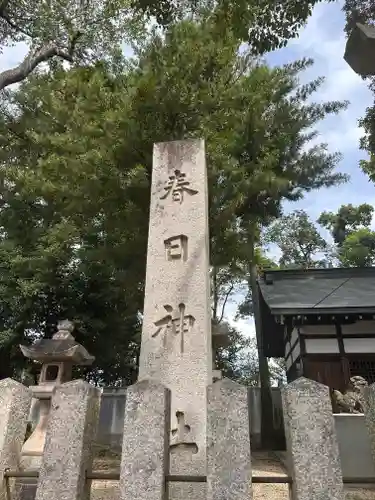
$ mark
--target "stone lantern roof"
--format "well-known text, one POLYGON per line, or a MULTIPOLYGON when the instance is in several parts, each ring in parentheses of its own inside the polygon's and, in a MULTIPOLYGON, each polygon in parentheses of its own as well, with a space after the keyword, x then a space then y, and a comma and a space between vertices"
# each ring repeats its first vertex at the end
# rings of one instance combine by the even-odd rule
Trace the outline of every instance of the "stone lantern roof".
POLYGON ((68 362, 77 365, 91 365, 95 358, 89 354, 85 348, 75 340, 71 333, 75 329, 72 322, 65 320, 58 323, 58 330, 51 339, 42 339, 37 341, 31 346, 25 346, 19 345, 24 356, 32 360, 44 363, 57 362, 68 362))

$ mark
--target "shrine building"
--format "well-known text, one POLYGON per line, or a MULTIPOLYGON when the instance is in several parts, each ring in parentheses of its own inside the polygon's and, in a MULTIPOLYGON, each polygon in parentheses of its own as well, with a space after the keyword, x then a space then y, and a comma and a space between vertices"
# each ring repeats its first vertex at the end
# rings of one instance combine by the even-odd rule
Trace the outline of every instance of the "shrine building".
POLYGON ((351 377, 357 375, 364 377, 370 383, 375 383, 375 268, 341 268, 294 270, 266 270, 258 280, 262 337, 264 353, 268 357, 285 357, 288 382, 302 376, 313 379, 340 391, 345 390, 351 377))

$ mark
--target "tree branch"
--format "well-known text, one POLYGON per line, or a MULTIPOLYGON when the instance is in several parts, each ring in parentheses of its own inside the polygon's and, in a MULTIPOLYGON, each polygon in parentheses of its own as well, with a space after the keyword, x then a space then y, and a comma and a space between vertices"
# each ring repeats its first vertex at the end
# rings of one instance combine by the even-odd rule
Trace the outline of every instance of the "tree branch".
POLYGON ((227 301, 234 288, 234 287, 233 283, 229 288, 228 292, 226 293, 222 308, 221 314, 220 318, 218 322, 219 323, 223 320, 225 308, 227 301))
POLYGON ((4 71, 0 73, 0 90, 12 84, 20 82, 27 78, 30 74, 39 64, 48 60, 56 56, 60 57, 72 63, 72 56, 67 52, 60 49, 54 44, 48 44, 43 47, 34 54, 30 52, 25 58, 17 67, 4 71))
POLYGON ((17 67, 4 71, 0 73, 0 91, 12 84, 21 82, 27 78, 38 65, 51 59, 56 56, 61 58, 69 62, 73 62, 73 57, 77 42, 82 34, 81 32, 76 32, 72 37, 67 51, 60 48, 54 43, 50 43, 45 45, 35 53, 30 52, 25 58, 17 67))
POLYGON ((0 6, 0 18, 4 20, 12 29, 29 37, 32 37, 31 33, 30 33, 26 31, 11 20, 7 13, 6 14, 5 9, 6 3, 5 6, 1 5, 0 6))

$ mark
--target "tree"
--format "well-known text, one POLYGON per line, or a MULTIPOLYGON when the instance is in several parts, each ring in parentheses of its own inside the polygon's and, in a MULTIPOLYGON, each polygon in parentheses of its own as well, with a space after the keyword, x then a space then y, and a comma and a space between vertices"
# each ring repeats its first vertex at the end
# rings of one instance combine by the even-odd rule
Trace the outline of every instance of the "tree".
MULTIPOLYGON (((228 322, 224 321, 220 324, 221 329, 226 330, 229 338, 229 346, 219 348, 216 354, 216 365, 217 369, 221 370, 223 377, 229 378, 247 386, 259 387, 259 362, 256 341, 255 337, 246 337, 239 332, 238 329, 232 326, 228 322)), ((270 380, 273 385, 280 385, 285 383, 286 379, 286 372, 284 359, 272 359, 269 365, 270 380)))
POLYGON ((348 236, 340 247, 339 254, 340 261, 343 266, 350 267, 367 267, 375 265, 375 232, 368 228, 362 228, 355 231, 348 236))
MULTIPOLYGON (((290 0, 286 2, 282 1, 258 0, 220 0, 215 2, 216 6, 214 13, 219 33, 230 27, 238 38, 244 41, 248 41, 254 54, 261 54, 285 46, 288 40, 297 36, 300 29, 305 23, 312 12, 313 7, 321 0, 290 0)), ((325 0, 329 2, 334 0, 325 0)))
POLYGON ((340 246, 348 236, 361 227, 366 227, 371 224, 374 208, 368 204, 362 204, 356 207, 351 204, 347 205, 342 205, 336 213, 330 212, 322 212, 318 220, 318 223, 330 231, 335 243, 340 246))
POLYGON ((343 7, 343 10, 346 16, 346 23, 345 30, 348 35, 350 33, 355 23, 359 22, 364 24, 367 23, 371 23, 375 18, 375 6, 371 0, 345 0, 343 7))
POLYGON ((330 212, 323 212, 318 219, 319 224, 329 230, 336 245, 336 257, 341 265, 351 267, 365 267, 373 265, 375 261, 375 232, 371 230, 371 226, 374 209, 370 204, 362 204, 356 207, 350 204, 341 206, 336 213, 330 212))
MULTIPOLYGON (((375 103, 366 109, 365 116, 358 121, 358 126, 364 129, 364 134, 360 141, 360 148, 368 152, 369 158, 360 161, 360 165, 364 173, 368 175, 371 181, 375 183, 375 103)), ((370 0, 345 0, 343 9, 346 16, 346 22, 345 31, 348 36, 357 22, 364 24, 374 25, 375 19, 375 4, 370 0)), ((375 96, 375 78, 370 76, 365 78, 371 91, 375 96)))
POLYGON ((262 392, 262 414, 265 419, 262 423, 263 446, 273 445, 270 431, 272 424, 270 414, 272 402, 269 387, 269 367, 263 351, 261 328, 261 319, 257 298, 255 249, 259 239, 262 227, 267 225, 272 219, 281 215, 281 205, 283 200, 296 200, 301 198, 304 192, 324 186, 331 186, 346 179, 332 172, 339 156, 327 154, 324 145, 303 152, 302 148, 315 136, 315 132, 304 132, 327 113, 337 112, 344 107, 345 103, 332 103, 321 105, 305 105, 306 100, 320 85, 321 79, 299 89, 297 74, 308 65, 309 61, 300 61, 283 69, 276 93, 265 84, 264 90, 271 92, 264 110, 258 110, 257 116, 262 116, 261 123, 257 123, 252 111, 243 119, 244 133, 242 147, 237 152, 238 167, 236 180, 229 183, 235 192, 231 198, 237 202, 235 210, 243 244, 241 260, 247 265, 247 280, 254 307, 254 316, 255 320, 262 392), (289 96, 292 89, 296 89, 296 97, 289 96), (255 134, 249 136, 246 132, 256 129, 255 134), (293 116, 293 120, 287 120, 286 116, 293 116))
POLYGON ((2 118, 2 140, 0 177, 2 185, 0 218, 2 271, 0 275, 0 286, 2 291, 1 314, 0 354, 3 358, 0 376, 11 375, 25 364, 20 358, 17 345, 22 342, 30 342, 38 335, 52 336, 57 320, 66 317, 76 321, 78 328, 77 338, 98 358, 94 370, 82 373, 98 383, 132 383, 136 377, 141 322, 139 315, 143 301, 148 209, 148 181, 145 171, 136 159, 128 162, 119 134, 128 127, 126 112, 128 97, 103 68, 88 68, 37 77, 21 87, 14 95, 11 104, 17 112, 2 118))
POLYGON ((118 47, 125 32, 129 37, 131 29, 131 23, 129 19, 129 6, 127 1, 119 0, 86 1, 76 0, 67 0, 46 2, 42 0, 12 2, 8 0, 0 0, 0 48, 19 42, 27 43, 29 49, 26 58, 16 67, 0 72, 0 90, 14 83, 20 82, 26 78, 42 63, 58 58, 69 63, 82 62, 107 56, 113 49, 118 47))
POLYGON ((320 79, 307 86, 299 85, 298 74, 312 63, 306 60, 281 68, 271 69, 254 61, 250 51, 239 52, 240 40, 229 30, 220 38, 212 37, 217 25, 206 20, 202 23, 186 21, 170 26, 165 35, 154 33, 138 49, 134 61, 124 61, 121 57, 90 66, 71 69, 57 68, 44 75, 34 74, 8 97, 8 109, 0 116, 0 180, 2 184, 0 219, 2 234, 0 249, 4 266, 0 279, 3 313, 0 337, 3 341, 3 354, 11 373, 20 368, 22 362, 16 356, 18 342, 31 342, 36 335, 51 335, 60 316, 78 321, 78 338, 97 358, 94 370, 85 374, 101 383, 116 383, 133 379, 135 375, 143 297, 152 147, 154 142, 202 136, 206 139, 209 171, 210 202, 211 261, 216 270, 243 269, 246 285, 251 289, 260 226, 279 214, 282 199, 298 199, 306 191, 343 181, 344 177, 333 172, 339 155, 329 155, 324 146, 305 147, 314 134, 310 130, 318 120, 345 107, 344 103, 334 102, 317 105, 306 102, 321 83, 320 79))
POLYGON ((375 261, 375 233, 371 228, 373 209, 372 205, 362 204, 356 207, 350 204, 341 206, 336 212, 323 212, 317 222, 331 233, 334 245, 330 245, 319 232, 317 228, 304 211, 296 211, 275 221, 267 231, 264 239, 264 243, 273 243, 278 246, 282 253, 279 263, 281 267, 309 268, 330 266, 359 267, 371 266, 375 261))
POLYGON ((271 2, 267 0, 254 0, 250 2, 243 0, 228 1, 196 0, 174 2, 173 0, 84 0, 54 0, 47 2, 41 0, 12 2, 8 0, 0 0, 0 48, 19 42, 27 43, 29 50, 24 60, 16 67, 4 70, 0 74, 0 90, 10 85, 24 80, 42 63, 54 63, 64 61, 73 64, 80 64, 106 57, 118 49, 123 41, 134 43, 145 35, 145 23, 152 21, 163 27, 186 15, 203 14, 216 24, 215 35, 220 36, 231 26, 236 36, 245 41, 249 41, 254 53, 262 53, 285 45, 288 39, 296 36, 300 27, 304 24, 311 13, 313 6, 321 0, 295 0, 271 2))
POLYGON ((328 247, 327 243, 318 231, 306 212, 302 210, 296 210, 290 214, 282 217, 273 223, 266 233, 265 241, 277 245, 281 251, 281 256, 279 262, 280 267, 312 268, 315 267, 326 267, 328 263, 327 258, 327 253, 328 247))

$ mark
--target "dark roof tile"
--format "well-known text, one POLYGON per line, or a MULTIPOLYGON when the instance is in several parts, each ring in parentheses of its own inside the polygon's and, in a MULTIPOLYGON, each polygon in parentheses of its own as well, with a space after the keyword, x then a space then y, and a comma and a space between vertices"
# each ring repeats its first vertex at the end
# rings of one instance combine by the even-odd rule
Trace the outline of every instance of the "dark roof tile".
POLYGON ((351 309, 367 311, 375 309, 375 267, 366 269, 329 269, 321 270, 277 271, 266 272, 264 276, 258 280, 261 292, 272 313, 279 314, 305 313, 311 310, 322 312, 344 312, 351 309))

